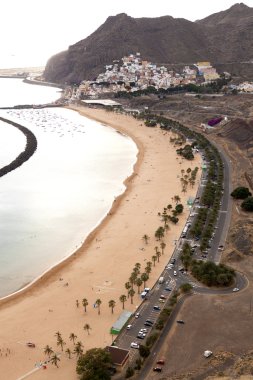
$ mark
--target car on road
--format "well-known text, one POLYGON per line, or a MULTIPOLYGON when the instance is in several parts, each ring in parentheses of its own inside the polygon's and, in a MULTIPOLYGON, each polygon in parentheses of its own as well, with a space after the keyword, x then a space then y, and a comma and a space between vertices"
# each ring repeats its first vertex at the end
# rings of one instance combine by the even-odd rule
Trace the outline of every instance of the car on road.
POLYGON ((155 367, 154 366, 153 371, 158 372, 162 372, 162 367, 155 367))
POLYGON ((138 311, 135 315, 135 318, 139 318, 140 317, 140 313, 138 311))
POLYGON ((183 324, 186 323, 182 320, 177 320, 177 323, 179 324, 183 324))
POLYGON ((131 329, 132 325, 130 324, 128 325, 127 325, 126 329, 129 330, 131 329))
POLYGON ((160 294, 160 299, 166 299, 167 297, 162 294, 161 296, 160 294))
POLYGON ((174 273, 174 276, 177 276, 177 271, 174 271, 173 275, 174 273))
POLYGON ((140 329, 141 334, 142 333, 145 333, 146 334, 149 330, 145 328, 144 328, 140 329))
POLYGON ((171 291, 173 290, 169 287, 165 287, 165 290, 167 291, 171 291))
POLYGON ((153 325, 154 323, 155 322, 149 319, 148 318, 145 322, 150 324, 153 325))
POLYGON ((224 250, 224 246, 222 245, 221 244, 218 248, 219 252, 220 251, 224 250))
POLYGON ((239 288, 233 288, 233 292, 238 292, 239 290, 239 288))
POLYGON ((153 305, 153 310, 158 311, 162 310, 161 309, 160 306, 156 305, 154 307, 153 305))
POLYGON ((132 342, 131 344, 131 348, 139 349, 139 344, 135 342, 132 342))
POLYGON ((165 363, 165 359, 162 358, 160 359, 155 363, 157 364, 164 365, 165 363))
POLYGON ((163 303, 165 303, 165 300, 160 298, 158 301, 158 302, 163 303))
POLYGON ((176 260, 177 259, 173 258, 171 260, 171 264, 175 264, 176 260))

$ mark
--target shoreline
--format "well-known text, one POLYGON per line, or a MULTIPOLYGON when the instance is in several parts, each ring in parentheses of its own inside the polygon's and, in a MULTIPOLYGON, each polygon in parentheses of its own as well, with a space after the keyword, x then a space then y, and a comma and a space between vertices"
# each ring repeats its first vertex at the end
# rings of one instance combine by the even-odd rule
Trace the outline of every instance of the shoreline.
MULTIPOLYGON (((113 129, 117 132, 127 137, 130 137, 135 143, 137 147, 138 151, 136 157, 136 161, 133 166, 133 170, 131 175, 126 178, 123 182, 125 189, 122 193, 116 196, 107 213, 101 220, 97 225, 87 236, 82 244, 76 250, 71 253, 66 257, 59 261, 54 264, 35 278, 30 282, 8 295, 4 296, 0 298, 0 309, 7 304, 9 304, 9 302, 16 301, 20 296, 27 295, 38 287, 42 286, 41 282, 48 281, 50 280, 50 277, 56 274, 63 268, 70 263, 75 260, 82 250, 86 250, 94 239, 98 231, 103 228, 103 227, 118 208, 122 199, 126 196, 129 190, 130 184, 134 178, 137 174, 136 171, 141 164, 140 160, 141 161, 143 157, 143 147, 140 141, 135 141, 135 135, 129 136, 126 131, 122 132, 114 128, 108 124, 103 124, 104 126, 109 127, 113 129)), ((103 119, 87 116, 85 116, 91 119, 100 123, 103 123, 103 119)), ((76 108, 72 107, 65 107, 77 112, 82 115, 76 108)), ((9 121, 10 124, 15 124, 11 121, 9 121)), ((7 119, 5 119, 7 123, 7 119)))
MULTIPOLYGON (((190 195, 196 194, 197 184, 185 194, 181 193, 179 174, 181 169, 191 166, 200 166, 200 156, 192 162, 181 162, 169 140, 170 133, 159 128, 148 129, 143 122, 130 117, 95 109, 86 109, 82 107, 70 107, 80 114, 104 124, 132 138, 138 148, 137 160, 134 166, 132 175, 124 180, 125 191, 116 198, 108 213, 98 226, 91 232, 78 250, 55 267, 48 271, 33 284, 0 302, 0 322, 2 327, 0 348, 9 347, 12 353, 8 360, 0 357, 3 372, 8 380, 14 380, 31 370, 36 362, 44 358, 43 349, 48 343, 56 352, 60 349, 56 346, 55 331, 61 331, 68 347, 73 349, 73 345, 68 339, 70 332, 75 332, 79 340, 83 341, 85 350, 94 347, 103 347, 111 343, 112 339, 109 330, 123 310, 118 297, 126 292, 124 285, 131 273, 131 269, 137 261, 141 263, 142 268, 154 253, 154 246, 160 244, 154 237, 154 232, 161 223, 157 215, 171 201, 171 197, 177 194, 181 196, 183 205, 190 195), (86 313, 76 306, 76 300, 82 301, 85 296, 89 302, 86 313), (100 316, 92 306, 97 297, 102 300, 100 316), (107 301, 112 299, 116 300, 116 307, 113 315, 107 301), (25 347, 26 341, 34 341, 37 347, 32 350, 25 347), (84 323, 89 323, 92 329, 88 336, 83 330, 84 323), (150 236, 150 242, 146 246, 141 237, 145 234, 150 236)), ((149 287, 153 286, 170 257, 175 247, 175 239, 179 238, 189 211, 186 206, 177 225, 173 225, 165 237, 166 249, 159 262, 152 269, 148 283, 149 287)), ((69 380, 78 378, 75 371, 76 359, 71 360, 62 353, 59 369, 51 365, 47 369, 47 380, 69 380)), ((142 302, 136 291, 133 304, 127 299, 125 309, 133 313, 142 302)), ((36 380, 45 379, 45 372, 38 371, 31 377, 36 380)))

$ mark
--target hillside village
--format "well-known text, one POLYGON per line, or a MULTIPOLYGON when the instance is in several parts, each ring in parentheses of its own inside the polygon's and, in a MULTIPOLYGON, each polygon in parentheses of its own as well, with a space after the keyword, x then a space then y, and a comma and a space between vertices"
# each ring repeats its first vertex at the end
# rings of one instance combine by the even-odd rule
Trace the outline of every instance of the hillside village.
POLYGON ((122 64, 119 60, 115 60, 111 65, 105 65, 105 72, 98 75, 95 81, 83 81, 76 90, 75 95, 76 98, 83 99, 87 97, 95 98, 102 94, 123 91, 134 92, 134 91, 147 89, 150 85, 157 89, 161 88, 165 89, 181 85, 194 84, 206 84, 218 79, 219 75, 214 67, 208 62, 199 62, 190 66, 185 66, 179 74, 173 70, 169 70, 164 66, 159 66, 146 60, 142 60, 140 53, 136 53, 122 58, 122 64))

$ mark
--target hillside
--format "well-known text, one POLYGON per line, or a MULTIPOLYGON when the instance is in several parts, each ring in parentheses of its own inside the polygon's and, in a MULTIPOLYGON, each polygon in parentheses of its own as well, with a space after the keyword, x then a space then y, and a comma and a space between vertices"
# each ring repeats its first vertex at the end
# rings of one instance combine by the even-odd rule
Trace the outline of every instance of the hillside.
POLYGON ((253 9, 243 4, 236 4, 228 10, 214 14, 204 19, 193 22, 184 19, 167 16, 156 18, 133 18, 123 13, 116 16, 111 16, 90 36, 69 47, 69 49, 50 58, 47 64, 44 75, 47 81, 58 82, 78 83, 84 79, 94 79, 99 73, 103 71, 106 64, 111 64, 113 60, 120 59, 125 55, 140 51, 143 58, 159 64, 190 63, 202 60, 209 60, 213 63, 223 63, 248 61, 253 58, 252 44, 253 34, 253 9))

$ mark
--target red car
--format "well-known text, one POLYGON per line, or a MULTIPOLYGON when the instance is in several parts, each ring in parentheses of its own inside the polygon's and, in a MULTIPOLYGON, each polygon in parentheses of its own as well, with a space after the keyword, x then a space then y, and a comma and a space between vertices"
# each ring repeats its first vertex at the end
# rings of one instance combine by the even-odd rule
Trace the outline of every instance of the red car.
POLYGON ((155 363, 162 365, 164 365, 165 364, 165 360, 164 359, 160 359, 155 363))

